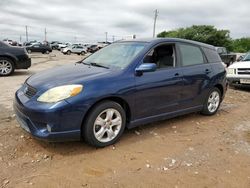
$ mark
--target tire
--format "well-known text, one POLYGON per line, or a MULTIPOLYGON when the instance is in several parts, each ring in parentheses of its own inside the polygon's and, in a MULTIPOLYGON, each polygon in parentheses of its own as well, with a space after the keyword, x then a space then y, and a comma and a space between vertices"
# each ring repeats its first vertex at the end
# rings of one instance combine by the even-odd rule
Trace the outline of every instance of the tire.
POLYGON ((32 52, 31 50, 27 50, 27 51, 30 55, 32 52))
POLYGON ((0 76, 8 76, 12 74, 14 72, 15 68, 14 63, 11 59, 2 57, 0 57, 0 76))
POLYGON ((68 50, 66 53, 68 54, 66 55, 70 55, 71 53, 72 52, 68 50))
POLYGON ((84 55, 85 55, 85 52, 83 51, 79 54, 84 55))
POLYGON ((44 52, 47 54, 51 53, 47 50, 44 52))
POLYGON ((121 106, 121 105, 115 102, 111 101, 105 101, 95 105, 87 117, 82 127, 82 135, 84 140, 90 145, 97 147, 103 147, 111 145, 115 143, 121 136, 125 128, 126 122, 126 115, 124 110, 121 106), (112 126, 112 121, 116 120, 112 126))
POLYGON ((216 114, 216 113, 218 110, 220 106, 222 98, 221 93, 221 91, 217 88, 216 87, 212 89, 209 93, 208 97, 207 97, 203 107, 203 110, 200 112, 204 115, 212 115, 216 114))

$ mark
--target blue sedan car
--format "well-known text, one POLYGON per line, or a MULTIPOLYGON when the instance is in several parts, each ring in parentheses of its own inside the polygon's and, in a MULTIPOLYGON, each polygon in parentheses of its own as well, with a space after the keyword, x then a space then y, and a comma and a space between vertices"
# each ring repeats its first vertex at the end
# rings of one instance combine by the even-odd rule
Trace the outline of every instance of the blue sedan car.
POLYGON ((158 39, 122 41, 116 42, 106 47, 77 63, 55 68, 36 74, 27 79, 23 85, 15 94, 14 107, 17 119, 22 128, 37 138, 50 141, 63 141, 84 139, 88 144, 98 147, 103 147, 115 143, 121 136, 125 128, 132 128, 139 125, 161 120, 193 112, 200 112, 206 115, 212 115, 216 113, 224 97, 227 88, 226 71, 218 54, 213 46, 186 40, 170 38, 158 39))

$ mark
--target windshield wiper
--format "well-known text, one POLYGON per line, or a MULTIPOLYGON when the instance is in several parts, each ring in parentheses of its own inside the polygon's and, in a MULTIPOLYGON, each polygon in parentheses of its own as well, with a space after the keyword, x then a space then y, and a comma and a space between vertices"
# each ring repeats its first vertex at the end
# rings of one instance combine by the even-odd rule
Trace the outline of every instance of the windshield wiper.
POLYGON ((96 63, 92 62, 90 63, 89 64, 89 65, 96 66, 96 67, 100 67, 104 68, 109 69, 109 67, 96 63))
POLYGON ((109 69, 109 67, 96 63, 93 62, 89 63, 81 62, 82 64, 92 66, 100 67, 104 68, 109 69))

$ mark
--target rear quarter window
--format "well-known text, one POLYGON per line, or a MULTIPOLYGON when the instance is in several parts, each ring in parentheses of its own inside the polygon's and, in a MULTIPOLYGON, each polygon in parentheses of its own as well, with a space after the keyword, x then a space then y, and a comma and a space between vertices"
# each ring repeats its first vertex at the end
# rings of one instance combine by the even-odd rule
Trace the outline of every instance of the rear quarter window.
POLYGON ((205 53, 205 55, 209 63, 213 63, 222 62, 222 61, 217 51, 215 50, 214 50, 207 48, 203 48, 203 50, 205 53))

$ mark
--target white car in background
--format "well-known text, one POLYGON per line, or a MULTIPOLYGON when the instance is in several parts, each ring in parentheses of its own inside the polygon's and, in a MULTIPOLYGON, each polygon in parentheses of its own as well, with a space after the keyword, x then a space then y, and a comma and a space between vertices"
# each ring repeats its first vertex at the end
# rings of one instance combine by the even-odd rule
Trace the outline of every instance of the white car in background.
POLYGON ((67 45, 63 43, 59 43, 61 42, 57 43, 58 45, 57 49, 60 51, 61 49, 67 47, 67 45))
POLYGON ((62 53, 66 55, 66 54, 69 55, 72 53, 74 53, 80 55, 85 55, 87 52, 87 48, 84 47, 79 45, 71 45, 73 46, 66 47, 62 49, 61 50, 62 53))
POLYGON ((250 87, 250 52, 246 54, 242 60, 233 64, 228 67, 227 75, 227 79, 229 83, 229 85, 249 85, 250 87))

